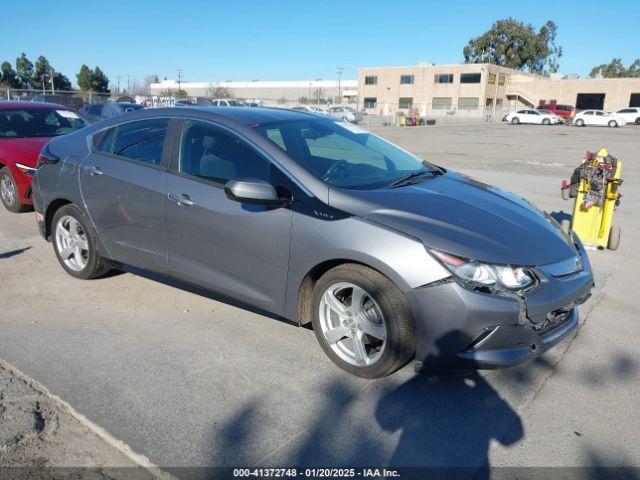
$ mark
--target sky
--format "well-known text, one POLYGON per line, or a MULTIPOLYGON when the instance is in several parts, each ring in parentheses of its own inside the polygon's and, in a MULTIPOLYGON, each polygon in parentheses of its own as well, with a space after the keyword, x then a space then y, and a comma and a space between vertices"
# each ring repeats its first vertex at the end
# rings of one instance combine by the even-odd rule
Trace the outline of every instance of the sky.
POLYGON ((469 40, 487 30, 495 20, 510 17, 532 24, 538 28, 550 18, 558 24, 558 43, 565 50, 559 66, 562 72, 587 75, 592 67, 618 57, 627 65, 640 55, 638 28, 640 24, 640 0, 597 1, 593 0, 448 1, 316 0, 180 0, 139 0, 99 2, 67 0, 32 0, 12 3, 10 8, 3 8, 0 48, 0 61, 12 61, 23 52, 33 61, 41 54, 47 57, 55 69, 67 75, 74 84, 81 65, 99 66, 114 83, 118 75, 122 86, 126 86, 127 76, 142 81, 146 75, 155 73, 161 78, 175 79, 179 68, 183 73, 183 81, 213 82, 218 81, 335 79, 338 65, 344 68, 343 79, 356 79, 358 66, 414 65, 422 61, 444 64, 461 63, 463 59, 462 50, 469 40))

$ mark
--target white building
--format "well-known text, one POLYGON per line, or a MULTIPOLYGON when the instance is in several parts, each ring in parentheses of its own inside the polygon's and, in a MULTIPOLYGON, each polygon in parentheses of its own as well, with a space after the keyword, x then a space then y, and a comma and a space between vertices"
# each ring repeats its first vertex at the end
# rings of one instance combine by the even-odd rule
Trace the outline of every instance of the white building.
POLYGON ((169 92, 174 92, 180 89, 185 90, 190 97, 203 96, 211 97, 214 93, 216 88, 221 87, 228 89, 233 97, 244 99, 256 99, 277 102, 287 99, 287 103, 296 102, 303 97, 312 101, 333 99, 338 96, 338 89, 345 102, 357 101, 358 80, 342 80, 339 88, 337 80, 270 81, 220 82, 178 82, 174 80, 165 80, 159 83, 152 83, 150 87, 152 95, 165 95, 169 92))

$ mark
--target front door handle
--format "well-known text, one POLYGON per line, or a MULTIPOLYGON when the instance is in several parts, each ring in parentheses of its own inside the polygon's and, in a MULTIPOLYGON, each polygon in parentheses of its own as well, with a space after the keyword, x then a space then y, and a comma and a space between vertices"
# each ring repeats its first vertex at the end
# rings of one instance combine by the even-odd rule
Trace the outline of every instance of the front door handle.
POLYGON ((180 206, 194 206, 195 202, 191 200, 187 194, 168 193, 168 198, 174 201, 180 206))
POLYGON ((103 173, 99 167, 91 165, 84 167, 85 172, 93 176, 98 176, 103 174, 103 173))

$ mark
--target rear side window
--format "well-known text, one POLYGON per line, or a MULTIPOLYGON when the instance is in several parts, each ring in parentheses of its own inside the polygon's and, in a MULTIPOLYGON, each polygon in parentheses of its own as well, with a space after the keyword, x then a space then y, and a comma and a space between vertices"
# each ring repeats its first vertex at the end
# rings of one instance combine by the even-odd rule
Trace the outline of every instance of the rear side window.
POLYGON ((93 142, 94 150, 100 152, 110 154, 112 150, 114 134, 116 130, 116 126, 102 131, 95 134, 93 138, 93 142))
POLYGON ((117 130, 113 146, 113 154, 122 157, 132 160, 158 166, 162 163, 162 155, 169 122, 169 119, 154 119, 152 120, 143 120, 120 125, 117 130))

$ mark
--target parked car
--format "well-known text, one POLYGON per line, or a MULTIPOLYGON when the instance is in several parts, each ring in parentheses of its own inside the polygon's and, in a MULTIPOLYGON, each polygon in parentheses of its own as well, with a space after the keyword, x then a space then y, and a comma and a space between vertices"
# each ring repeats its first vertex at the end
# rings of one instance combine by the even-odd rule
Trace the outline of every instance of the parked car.
POLYGON ((291 110, 296 110, 323 115, 327 115, 327 112, 323 110, 319 107, 311 105, 299 105, 291 108, 293 109, 291 110))
POLYGON ((532 109, 523 109, 516 112, 510 112, 502 119, 513 124, 533 124, 552 125, 562 123, 562 121, 560 117, 551 112, 547 111, 532 109))
POLYGON ((570 105, 558 104, 551 104, 541 103, 538 107, 538 109, 543 110, 548 110, 560 117, 565 121, 569 121, 571 117, 575 115, 576 111, 574 107, 570 105))
POLYGON ((357 376, 373 378, 389 374, 413 358, 444 368, 455 369, 508 367, 535 358, 567 336, 578 325, 578 305, 587 299, 594 284, 589 262, 580 240, 521 198, 427 162, 358 127, 333 119, 285 109, 170 109, 144 110, 110 119, 49 143, 42 152, 34 182, 35 215, 42 235, 51 240, 63 270, 80 279, 99 277, 114 265, 149 271, 209 290, 301 324, 311 323, 322 349, 339 366, 357 376))
POLYGON ((587 110, 577 113, 574 118, 573 124, 580 127, 587 126, 602 126, 615 127, 622 126, 626 124, 625 120, 620 116, 616 114, 602 111, 603 110, 587 110))
POLYGON ((93 122, 114 116, 120 115, 126 113, 143 109, 144 107, 135 103, 123 102, 103 102, 105 103, 88 104, 84 106, 81 112, 86 118, 93 122))
POLYGON ((215 99, 211 100, 212 104, 212 106, 221 107, 244 107, 248 106, 242 101, 237 99, 232 99, 228 98, 226 99, 215 99))
POLYGON ((616 111, 616 115, 624 120, 626 124, 635 123, 636 125, 640 125, 640 108, 636 107, 631 107, 623 109, 616 111))
POLYGON ((13 212, 23 212, 29 209, 32 204, 31 185, 31 180, 36 168, 36 161, 43 146, 53 137, 63 135, 87 126, 88 122, 81 118, 78 113, 64 106, 50 103, 20 102, 0 102, 0 198, 4 207, 13 212))
POLYGON ((327 110, 327 114, 335 118, 339 119, 343 121, 352 123, 356 124, 363 120, 362 114, 354 109, 350 107, 335 106, 337 107, 331 107, 327 110))

